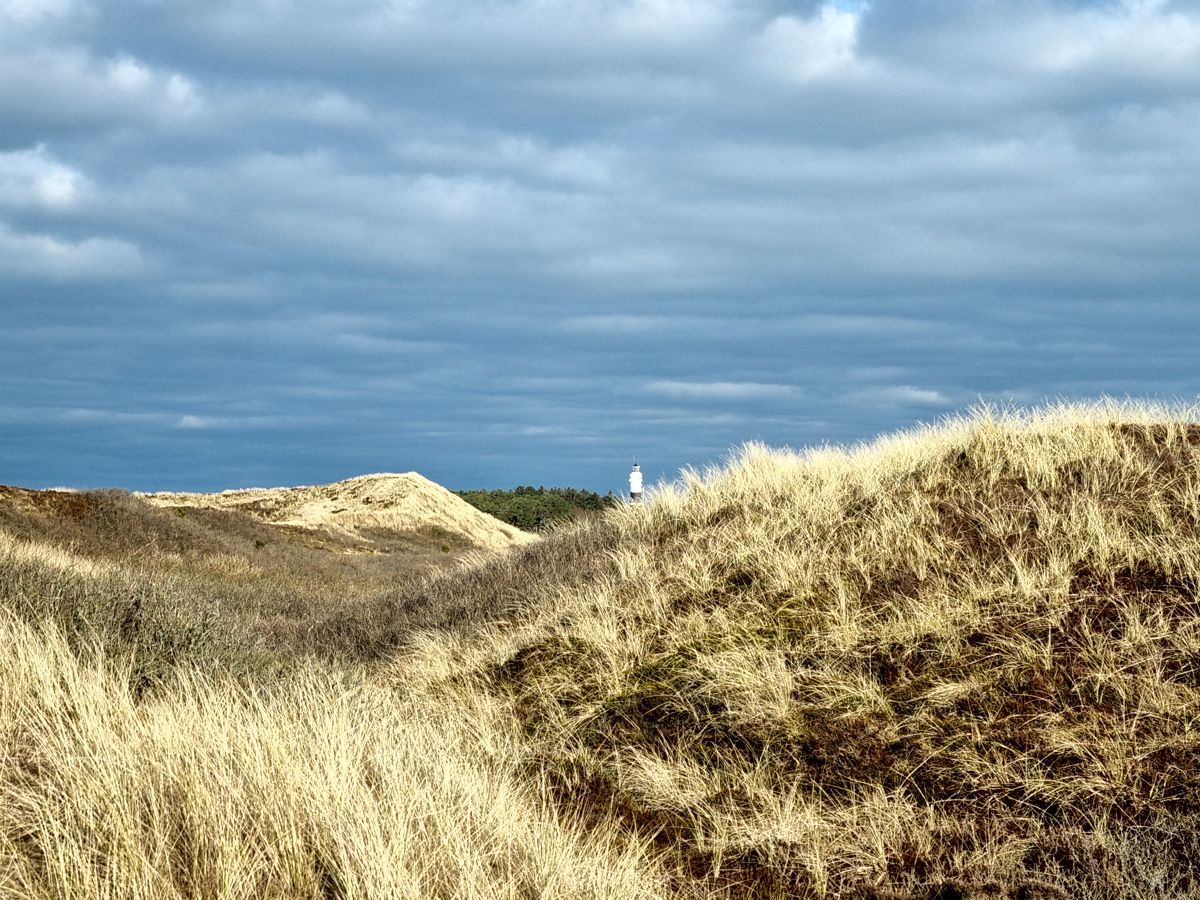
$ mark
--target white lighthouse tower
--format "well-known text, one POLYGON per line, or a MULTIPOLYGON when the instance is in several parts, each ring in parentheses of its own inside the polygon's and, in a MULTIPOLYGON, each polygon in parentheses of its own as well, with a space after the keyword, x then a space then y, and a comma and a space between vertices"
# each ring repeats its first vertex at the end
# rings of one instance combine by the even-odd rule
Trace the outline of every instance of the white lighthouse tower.
POLYGON ((642 499, 643 489, 643 475, 638 464, 634 463, 631 471, 629 475, 629 489, 631 502, 640 503, 642 499))

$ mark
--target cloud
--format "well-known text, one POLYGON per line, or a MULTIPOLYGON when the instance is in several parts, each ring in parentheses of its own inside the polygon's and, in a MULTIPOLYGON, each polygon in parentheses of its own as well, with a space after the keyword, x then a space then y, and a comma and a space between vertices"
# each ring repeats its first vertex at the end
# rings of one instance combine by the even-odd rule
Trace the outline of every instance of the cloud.
POLYGON ((849 74, 861 65, 856 52, 859 11, 841 8, 836 3, 828 3, 812 19, 783 14, 768 23, 761 37, 758 58, 769 71, 787 80, 802 83, 849 74))
POLYGON ((238 429, 271 429, 283 426, 302 424, 307 421, 304 416, 290 415, 273 415, 265 416, 243 415, 232 416, 224 415, 205 415, 185 414, 176 418, 174 422, 174 428, 190 431, 205 431, 215 429, 233 430, 238 429))
POLYGON ((940 391, 920 388, 910 385, 888 385, 851 392, 845 396, 850 402, 874 404, 878 405, 889 404, 947 407, 952 405, 953 401, 940 391))
POLYGON ((6 21, 14 26, 35 26, 47 21, 60 21, 81 13, 79 6, 74 0, 3 0, 0 4, 0 22, 6 21))
POLYGON ((0 152, 0 206, 36 207, 48 210, 67 210, 76 205, 88 188, 87 180, 81 172, 52 158, 44 144, 40 144, 32 148, 8 152, 0 152))
POLYGON ((59 422, 74 424, 132 426, 138 427, 163 425, 169 418, 160 413, 123 410, 86 408, 68 408, 39 411, 42 416, 59 422))
POLYGON ((559 182, 583 186, 603 187, 611 182, 619 151, 610 145, 590 143, 570 143, 552 144, 529 135, 499 132, 494 134, 464 135, 448 135, 438 139, 419 137, 405 139, 393 148, 397 158, 415 166, 439 168, 448 167, 483 172, 493 172, 540 181, 559 182))
POLYGON ((650 334, 660 335, 664 332, 684 330, 692 320, 686 317, 675 317, 659 315, 619 314, 597 314, 572 317, 563 320, 561 327, 565 332, 588 335, 627 335, 650 334))
POLYGON ((1041 82, 1042 91, 1076 90, 1086 78, 1107 86, 1116 78, 1133 78, 1151 83, 1183 85, 1196 80, 1197 19, 1195 9, 1184 4, 1144 0, 1121 2, 1052 2, 1024 0, 1003 4, 964 4, 938 0, 915 9, 901 3, 877 3, 863 20, 862 42, 866 51, 893 62, 902 61, 908 70, 951 71, 971 79, 1037 79, 1050 74, 1059 80, 1041 82))
POLYGON ((155 66, 124 52, 103 55, 70 43, 7 41, 0 29, 0 115, 6 122, 7 140, 16 139, 26 144, 46 142, 69 135, 81 128, 154 123, 173 128, 186 125, 205 109, 204 99, 195 81, 181 72, 155 66))
POLYGON ((1088 9, 1059 14, 1037 23, 1029 38, 1035 50, 1030 61, 1034 66, 1056 74, 1104 70, 1170 79, 1181 78, 1193 82, 1197 80, 1196 64, 1200 49, 1200 21, 1157 0, 1132 0, 1121 5, 1117 11, 1088 9))
POLYGON ((450 484, 574 483, 617 488, 632 448, 662 475, 716 458, 748 437, 788 445, 859 439, 980 397, 1194 393, 1192 336, 1200 326, 1195 210, 1200 202, 1200 8, 1196 3, 1015 0, 1011 3, 670 0, 237 1, 106 4, 67 0, 0 0, 0 301, 5 307, 0 392, 27 412, 0 450, 0 467, 26 482, 94 480, 158 487, 310 482, 382 468, 416 468, 450 484), (121 415, 45 414, 75 410, 119 410, 121 415))
POLYGON ((140 249, 133 243, 120 239, 93 237, 74 241, 42 233, 17 233, 0 222, 0 267, 8 276, 71 282, 76 281, 126 279, 135 277, 146 268, 140 249))
POLYGON ((614 17, 614 31, 635 40, 641 39, 687 46, 701 40, 719 38, 727 26, 733 14, 732 5, 726 0, 633 0, 633 2, 618 5, 614 17))
POLYGON ((647 392, 684 399, 719 400, 734 400, 791 397, 795 392, 795 388, 789 385, 751 382, 726 382, 722 381, 702 382, 661 380, 649 382, 645 387, 647 392))

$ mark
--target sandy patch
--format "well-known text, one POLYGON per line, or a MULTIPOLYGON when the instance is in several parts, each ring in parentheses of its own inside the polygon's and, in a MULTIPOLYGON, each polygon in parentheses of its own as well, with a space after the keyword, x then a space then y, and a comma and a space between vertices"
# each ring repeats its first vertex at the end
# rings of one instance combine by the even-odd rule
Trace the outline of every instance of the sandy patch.
POLYGON ((150 503, 164 507, 184 506, 242 510, 273 524, 321 529, 348 534, 369 542, 374 528, 397 532, 438 529, 461 535, 482 549, 498 551, 537 540, 535 536, 522 531, 478 510, 448 490, 414 472, 366 475, 327 485, 232 490, 213 494, 193 493, 158 493, 141 495, 150 503))

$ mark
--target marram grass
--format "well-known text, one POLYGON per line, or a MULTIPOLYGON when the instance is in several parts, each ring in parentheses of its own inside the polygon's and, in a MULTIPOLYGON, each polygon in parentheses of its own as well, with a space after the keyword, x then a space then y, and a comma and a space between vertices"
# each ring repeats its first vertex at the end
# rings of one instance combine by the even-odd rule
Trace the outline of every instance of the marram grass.
POLYGON ((680 484, 511 556, 441 578, 393 606, 360 603, 311 624, 305 647, 327 634, 341 657, 292 665, 286 678, 227 677, 180 662, 149 691, 131 691, 124 644, 66 642, 54 625, 16 611, 0 622, 5 650, 0 667, 0 891, 12 896, 411 897, 1003 896, 1190 897, 1200 893, 1193 861, 1200 857, 1200 431, 1197 411, 1110 404, 1022 413, 987 411, 857 448, 788 453, 749 446, 723 470, 688 475, 680 484), (423 596, 433 605, 417 620, 399 616, 423 596))
POLYGON ((314 670, 268 692, 182 676, 169 692, 135 704, 125 676, 98 659, 80 660, 58 635, 7 619, 0 622, 0 685, 0 894, 13 897, 159 898, 178 897, 658 897, 662 887, 635 842, 615 850, 607 829, 587 831, 549 807, 516 767, 517 746, 511 722, 483 695, 430 707, 405 702, 393 686, 314 670))

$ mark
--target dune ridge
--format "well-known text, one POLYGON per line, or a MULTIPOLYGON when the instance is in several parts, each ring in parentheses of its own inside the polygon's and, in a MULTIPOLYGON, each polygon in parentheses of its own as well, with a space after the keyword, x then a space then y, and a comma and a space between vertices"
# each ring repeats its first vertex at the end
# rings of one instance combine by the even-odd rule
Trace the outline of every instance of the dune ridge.
POLYGON ((276 525, 326 529, 370 542, 373 530, 408 531, 439 529, 463 536, 484 550, 499 551, 538 540, 534 537, 478 510, 448 490, 416 472, 369 474, 325 485, 230 490, 217 493, 184 493, 160 492, 141 495, 151 504, 162 507, 193 507, 241 510, 276 525))

